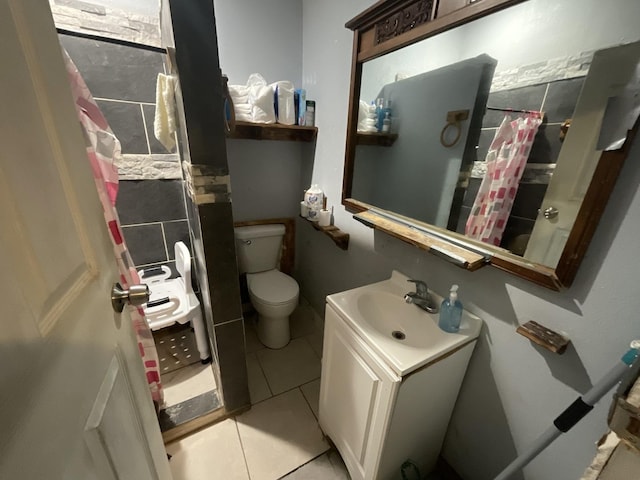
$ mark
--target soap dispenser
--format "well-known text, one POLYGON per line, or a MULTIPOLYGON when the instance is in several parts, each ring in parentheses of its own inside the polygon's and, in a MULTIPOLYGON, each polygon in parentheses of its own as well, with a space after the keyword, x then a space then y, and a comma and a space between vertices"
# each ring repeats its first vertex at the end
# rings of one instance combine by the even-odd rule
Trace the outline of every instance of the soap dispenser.
POLYGON ((461 320, 463 307, 461 302, 458 299, 458 285, 452 285, 450 290, 449 297, 444 299, 441 305, 440 311, 439 322, 438 324, 440 328, 446 332, 455 333, 459 331, 461 320))

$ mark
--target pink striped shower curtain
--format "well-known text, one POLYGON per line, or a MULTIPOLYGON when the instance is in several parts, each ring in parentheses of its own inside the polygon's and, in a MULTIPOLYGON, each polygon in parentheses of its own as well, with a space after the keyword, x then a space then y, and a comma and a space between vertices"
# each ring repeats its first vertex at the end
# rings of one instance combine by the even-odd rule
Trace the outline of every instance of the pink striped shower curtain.
MULTIPOLYGON (((125 244, 115 206, 118 189, 118 172, 114 162, 121 154, 120 143, 113 133, 94 100, 81 75, 67 53, 62 49, 68 76, 79 120, 82 126, 86 142, 87 154, 91 166, 99 197, 103 207, 105 219, 113 245, 115 257, 120 273, 120 283, 124 288, 141 283, 125 244)), ((163 392, 160 380, 158 354, 142 308, 129 306, 129 311, 150 390, 153 400, 160 406, 163 402, 163 392)))
POLYGON ((507 115, 498 129, 486 157, 486 171, 466 224, 465 235, 471 238, 494 245, 499 246, 508 220, 524 169, 526 165, 535 136, 542 121, 542 115, 537 112, 513 120, 507 115))

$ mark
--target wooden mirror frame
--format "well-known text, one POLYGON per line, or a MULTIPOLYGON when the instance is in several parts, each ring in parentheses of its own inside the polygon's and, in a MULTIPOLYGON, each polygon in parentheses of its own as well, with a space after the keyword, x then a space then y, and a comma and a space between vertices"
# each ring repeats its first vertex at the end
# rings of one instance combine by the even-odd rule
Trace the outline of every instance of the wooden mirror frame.
POLYGON ((391 218, 378 215, 382 210, 351 197, 357 138, 357 125, 363 63, 435 35, 525 1, 519 0, 469 0, 382 0, 345 24, 354 33, 351 78, 342 198, 342 204, 358 221, 444 258, 465 269, 474 270, 488 264, 553 290, 560 290, 571 285, 602 215, 638 128, 639 122, 629 132, 623 146, 619 150, 603 151, 556 268, 534 263, 507 251, 483 244, 457 233, 396 214, 391 218), (490 250, 490 256, 477 252, 484 249, 490 250), (419 230, 409 227, 407 223, 418 226, 419 230), (473 245, 466 250, 461 244, 473 245))

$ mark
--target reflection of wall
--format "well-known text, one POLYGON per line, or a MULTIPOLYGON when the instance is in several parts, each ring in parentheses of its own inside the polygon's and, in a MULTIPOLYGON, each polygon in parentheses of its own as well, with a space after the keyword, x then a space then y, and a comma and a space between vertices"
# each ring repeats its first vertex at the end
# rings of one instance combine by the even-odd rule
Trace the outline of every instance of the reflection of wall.
MULTIPOLYGON (((399 136, 391 147, 367 146, 357 146, 356 151, 352 196, 375 206, 445 228, 448 224, 455 187, 457 183, 471 125, 476 120, 478 126, 484 108, 495 62, 487 56, 482 56, 386 85, 377 95, 391 102, 393 117, 393 130, 399 136), (450 147, 443 146, 440 141, 441 132, 446 124, 447 111, 469 110, 469 118, 461 123, 460 138, 456 144, 450 147)), ((477 137, 472 139, 472 146, 477 141, 477 137)), ((469 164, 475 158, 466 158, 469 164)))
MULTIPOLYGON (((502 247, 507 248, 519 254, 524 253, 528 236, 531 232, 550 179, 549 175, 536 175, 537 167, 551 164, 555 164, 562 144, 559 139, 561 123, 565 120, 571 118, 584 80, 583 77, 494 92, 489 95, 488 107, 509 108, 541 111, 545 112, 545 121, 541 126, 535 139, 527 164, 529 168, 525 169, 503 237, 502 247)), ((505 113, 488 110, 483 119, 483 126, 477 151, 477 161, 484 161, 490 144, 505 113)), ((481 175, 470 179, 457 229, 459 233, 464 233, 464 227, 482 180, 481 175)))
MULTIPOLYGON (((297 234, 297 275, 303 294, 321 311, 327 294, 387 278, 394 267, 414 278, 426 279, 433 290, 444 294, 452 283, 459 283, 462 303, 485 320, 485 326, 471 361, 448 431, 443 455, 468 480, 490 480, 544 431, 555 416, 610 369, 637 334, 637 264, 629 260, 637 257, 637 235, 640 212, 640 139, 633 147, 572 288, 564 292, 552 292, 490 267, 469 273, 402 242, 361 225, 343 208, 335 208, 336 224, 352 235, 347 253, 311 229, 299 228, 297 234), (516 325, 534 319, 557 331, 566 332, 573 344, 562 357, 540 349, 515 333, 516 325)), ((313 181, 324 186, 330 197, 338 197, 341 190, 353 35, 342 25, 375 1, 304 0, 303 78, 319 80, 305 85, 314 97, 322 100, 323 118, 318 117, 319 134, 314 162, 313 181)), ((606 419, 609 402, 603 401, 573 429, 562 436, 525 469, 527 480, 580 478, 595 453, 595 443, 606 430, 606 419)), ((613 8, 609 2, 581 2, 575 14, 582 19, 568 34, 576 35, 575 42, 590 42, 598 34, 625 37, 624 28, 639 17, 613 8), (616 15, 620 18, 607 29, 589 28, 594 21, 616 15), (593 14, 602 3, 602 16, 593 14)), ((559 49, 565 48, 562 42, 555 42, 543 22, 531 22, 539 38, 559 49)), ((548 12, 551 17, 564 2, 552 2, 548 12)), ((495 39, 509 46, 509 38, 495 32, 495 39)), ((625 2, 629 9, 638 9, 637 2, 625 2)), ((567 24, 559 28, 550 24, 557 32, 570 28, 567 24)))

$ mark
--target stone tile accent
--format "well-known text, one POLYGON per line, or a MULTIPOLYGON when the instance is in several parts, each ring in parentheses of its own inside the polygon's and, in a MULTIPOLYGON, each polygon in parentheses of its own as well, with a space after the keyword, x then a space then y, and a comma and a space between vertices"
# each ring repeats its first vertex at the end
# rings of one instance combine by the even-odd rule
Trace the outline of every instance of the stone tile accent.
POLYGON ((120 180, 138 180, 181 179, 181 168, 178 154, 153 154, 149 155, 143 154, 125 154, 116 163, 119 173, 120 180))

